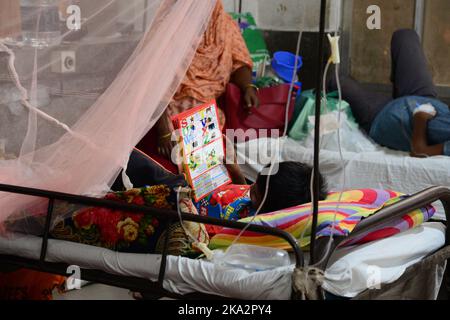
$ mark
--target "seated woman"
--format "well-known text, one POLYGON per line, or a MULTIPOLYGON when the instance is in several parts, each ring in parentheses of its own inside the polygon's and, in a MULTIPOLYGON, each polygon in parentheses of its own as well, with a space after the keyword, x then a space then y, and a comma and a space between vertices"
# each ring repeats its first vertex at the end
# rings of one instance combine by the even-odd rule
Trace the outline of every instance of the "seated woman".
MULTIPOLYGON (((369 91, 351 78, 343 78, 341 82, 344 99, 350 103, 354 116, 364 130, 379 144, 397 150, 410 152, 412 156, 420 157, 425 156, 445 155, 450 156, 450 111, 448 106, 437 99, 437 94, 418 35, 412 30, 400 30, 394 33, 391 46, 392 64, 393 97, 369 91)), ((332 79, 329 84, 331 90, 337 90, 336 80, 332 79)))
MULTIPOLYGON (((240 87, 243 93, 246 104, 249 109, 259 104, 255 88, 252 84, 252 60, 237 24, 225 11, 221 0, 219 0, 212 14, 209 25, 199 46, 185 77, 168 107, 156 126, 139 144, 138 148, 155 158, 158 162, 174 171, 174 167, 169 161, 173 144, 171 136, 173 128, 170 118, 191 108, 218 98, 224 93, 227 85, 230 81, 240 87)), ((226 122, 222 114, 222 125, 226 122)))

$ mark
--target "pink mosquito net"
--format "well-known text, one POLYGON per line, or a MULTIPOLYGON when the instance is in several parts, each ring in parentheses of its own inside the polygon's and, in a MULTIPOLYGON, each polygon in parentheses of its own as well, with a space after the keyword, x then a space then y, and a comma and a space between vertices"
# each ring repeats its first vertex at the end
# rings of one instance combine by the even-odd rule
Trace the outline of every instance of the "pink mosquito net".
MULTIPOLYGON (((1 19, 0 28, 0 183, 78 194, 96 196, 104 195, 127 162, 132 149, 152 127, 165 109, 183 78, 204 32, 215 4, 214 0, 3 0, 0 4, 1 19), (75 28, 79 21, 81 29, 75 28)), ((0 223, 37 212, 36 207, 47 205, 47 200, 0 192, 0 223)))

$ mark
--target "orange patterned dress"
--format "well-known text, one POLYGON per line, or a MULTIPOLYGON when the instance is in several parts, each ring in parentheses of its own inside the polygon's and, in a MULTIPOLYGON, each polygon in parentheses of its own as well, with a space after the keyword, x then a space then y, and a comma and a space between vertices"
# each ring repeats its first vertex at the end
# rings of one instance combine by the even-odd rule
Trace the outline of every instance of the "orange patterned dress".
POLYGON ((245 66, 252 68, 252 59, 240 31, 239 27, 229 14, 226 13, 221 0, 218 0, 217 4, 212 14, 211 20, 184 79, 168 108, 169 117, 185 111, 195 106, 217 98, 225 92, 226 85, 229 83, 231 76, 235 71, 245 66))

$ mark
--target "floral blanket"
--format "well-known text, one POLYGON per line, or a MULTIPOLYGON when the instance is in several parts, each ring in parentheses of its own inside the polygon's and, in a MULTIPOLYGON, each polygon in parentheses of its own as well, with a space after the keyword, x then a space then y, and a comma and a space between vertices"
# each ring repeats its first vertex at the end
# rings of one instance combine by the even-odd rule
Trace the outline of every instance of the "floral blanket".
MULTIPOLYGON (((150 214, 136 213, 127 212, 98 207, 89 207, 76 210, 70 217, 59 223, 52 229, 51 234, 53 238, 102 247, 121 252, 136 253, 153 253, 162 252, 165 233, 170 231, 169 252, 176 255, 190 255, 195 253, 195 249, 191 247, 190 241, 179 223, 172 225, 165 231, 159 219, 150 214)), ((108 193, 105 198, 109 200, 161 209, 176 210, 176 193, 164 185, 160 185, 120 192, 108 193)), ((208 241, 203 233, 198 230, 203 228, 198 223, 184 223, 184 225, 194 234, 199 235, 201 241, 208 241)))

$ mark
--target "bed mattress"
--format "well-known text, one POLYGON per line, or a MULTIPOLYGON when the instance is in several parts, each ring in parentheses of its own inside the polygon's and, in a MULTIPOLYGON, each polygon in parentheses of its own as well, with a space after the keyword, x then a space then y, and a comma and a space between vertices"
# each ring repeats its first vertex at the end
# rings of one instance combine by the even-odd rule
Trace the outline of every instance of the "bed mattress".
MULTIPOLYGON (((390 283, 398 280, 407 268, 432 253, 443 247, 445 242, 445 227, 439 223, 427 223, 419 227, 386 239, 356 247, 341 249, 335 253, 329 263, 324 286, 328 291, 340 296, 352 297, 365 290, 370 271, 377 267, 378 283, 390 283)), ((256 300, 286 300, 290 298, 291 290, 293 265, 263 272, 250 272, 240 269, 224 268, 207 261, 168 256, 164 288, 176 294, 184 294, 199 292, 239 299, 256 300)), ((137 277, 156 281, 162 256, 151 254, 134 254, 120 253, 101 248, 58 240, 49 240, 48 246, 47 261, 80 266, 81 268, 101 270, 112 274, 137 277)), ((33 259, 39 259, 41 239, 34 236, 17 234, 9 238, 0 238, 0 254, 13 255, 33 259)), ((443 279, 437 279, 438 284, 443 279)))

